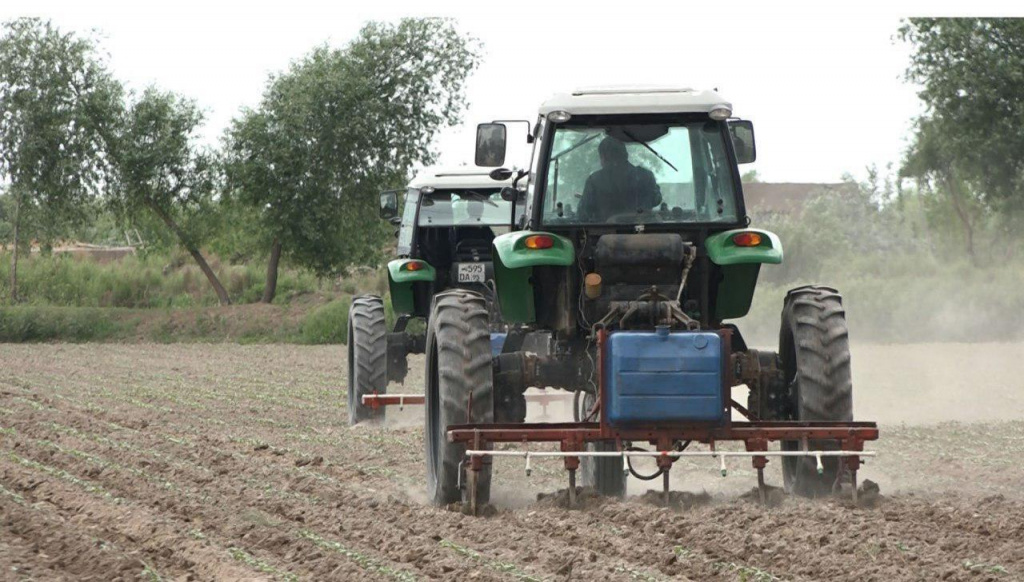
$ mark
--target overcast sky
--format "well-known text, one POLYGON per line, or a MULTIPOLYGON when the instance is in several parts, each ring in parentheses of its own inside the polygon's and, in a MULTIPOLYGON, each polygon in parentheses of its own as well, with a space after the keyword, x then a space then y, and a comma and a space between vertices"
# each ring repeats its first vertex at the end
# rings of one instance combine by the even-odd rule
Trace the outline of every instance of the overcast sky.
MULTIPOLYGON (((883 9, 853 11, 830 8, 821 3, 795 2, 781 10, 764 2, 622 2, 616 11, 598 10, 593 2, 572 5, 553 2, 419 2, 306 2, 225 2, 185 0, 159 3, 64 0, 2 0, 0 19, 31 15, 50 18, 63 29, 100 32, 114 73, 135 90, 152 83, 196 99, 208 111, 206 138, 214 143, 241 107, 257 105, 268 75, 281 70, 317 43, 345 44, 366 20, 389 20, 405 16, 443 15, 457 18, 462 28, 484 42, 485 60, 468 85, 469 106, 464 126, 444 131, 436 141, 445 164, 472 163, 474 125, 495 118, 535 118, 537 106, 549 95, 582 86, 634 83, 716 88, 733 103, 735 115, 755 121, 759 159, 753 167, 768 181, 837 181, 845 171, 863 177, 865 166, 899 161, 913 117, 922 112, 914 87, 902 80, 910 49, 895 39, 901 16, 949 13, 950 2, 887 3, 883 9)), ((973 2, 973 10, 985 10, 984 3, 973 2)))

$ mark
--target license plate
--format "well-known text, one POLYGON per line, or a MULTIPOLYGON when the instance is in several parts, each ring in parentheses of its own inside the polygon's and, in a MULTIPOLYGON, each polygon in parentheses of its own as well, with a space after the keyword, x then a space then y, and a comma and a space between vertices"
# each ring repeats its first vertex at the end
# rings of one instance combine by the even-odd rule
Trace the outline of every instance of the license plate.
POLYGON ((485 267, 483 263, 464 263, 458 265, 457 276, 458 283, 485 283, 485 267))

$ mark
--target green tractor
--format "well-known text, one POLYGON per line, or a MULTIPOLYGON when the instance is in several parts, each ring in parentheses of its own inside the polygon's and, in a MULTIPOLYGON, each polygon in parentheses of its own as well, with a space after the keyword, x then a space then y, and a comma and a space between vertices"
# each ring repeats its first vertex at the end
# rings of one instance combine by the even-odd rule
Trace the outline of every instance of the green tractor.
POLYGON ((488 327, 494 331, 493 342, 500 347, 503 325, 490 307, 493 292, 487 283, 493 278, 492 243, 497 236, 508 233, 513 219, 513 204, 502 197, 508 198, 512 180, 494 181, 486 171, 464 167, 428 168, 416 176, 403 191, 386 191, 380 195, 380 216, 397 227, 397 258, 387 264, 391 304, 396 317, 394 327, 389 331, 386 324, 384 299, 376 294, 353 297, 348 320, 348 407, 350 424, 382 419, 387 404, 418 404, 416 396, 388 399, 386 395, 389 382, 403 383, 408 370, 407 354, 424 352, 425 333, 411 333, 408 324, 415 319, 426 320, 430 314, 432 298, 439 292, 455 288, 470 291, 486 299, 489 312, 488 327), (404 207, 399 215, 399 196, 404 193, 404 207))
MULTIPOLYGON (((731 104, 712 90, 623 88, 586 90, 556 96, 543 104, 532 131, 533 155, 529 169, 496 168, 490 175, 500 183, 512 182, 511 193, 526 190, 525 202, 505 196, 523 214, 512 230, 491 240, 494 297, 479 289, 453 287, 433 295, 426 340, 426 470, 429 496, 436 505, 470 501, 474 506, 489 499, 492 457, 521 453, 492 449, 492 443, 558 442, 570 477, 570 500, 576 491, 576 476, 605 495, 624 495, 631 458, 656 455, 659 471, 667 494, 669 467, 679 457, 707 455, 720 459, 725 473, 727 456, 746 455, 754 461, 764 493, 762 469, 770 456, 781 460, 787 490, 805 496, 821 495, 855 479, 863 441, 878 438, 874 423, 853 423, 850 353, 843 303, 837 290, 818 285, 793 289, 784 298, 778 351, 751 350, 733 320, 747 315, 761 266, 781 263, 784 249, 775 233, 749 227, 738 166, 756 159, 752 122, 733 118, 731 104), (552 387, 574 392, 578 405, 575 423, 522 424, 504 409, 530 387, 552 387), (495 307, 509 330, 499 353, 489 340, 495 307), (716 453, 716 441, 743 440, 747 453, 716 453), (745 384, 750 390, 746 407, 732 399, 731 388, 745 384), (707 443, 710 451, 694 451, 690 444, 707 443), (748 420, 733 421, 734 411, 748 420)), ((496 166, 504 162, 506 126, 492 122, 478 127, 477 160, 496 166)))

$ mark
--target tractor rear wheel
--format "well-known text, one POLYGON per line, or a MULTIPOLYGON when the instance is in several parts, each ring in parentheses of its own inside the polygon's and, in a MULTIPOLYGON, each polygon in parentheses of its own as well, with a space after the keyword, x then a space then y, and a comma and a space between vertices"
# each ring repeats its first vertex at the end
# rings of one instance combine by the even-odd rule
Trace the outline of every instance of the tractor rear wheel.
POLYGON ((374 409, 362 403, 362 396, 387 393, 387 351, 385 313, 382 299, 378 296, 367 295, 353 298, 348 315, 347 346, 348 350, 348 405, 350 426, 368 420, 381 420, 384 416, 383 408, 374 409))
MULTIPOLYGON (((627 475, 623 472, 623 463, 620 457, 585 457, 580 457, 580 485, 592 487, 602 496, 611 497, 624 497, 626 492, 627 475)), ((595 451, 604 452, 617 450, 614 442, 599 441, 587 444, 586 449, 589 452, 595 451)), ((581 418, 593 407, 596 397, 589 393, 584 393, 582 399, 582 406, 577 416, 581 418)))
MULTIPOLYGON (((795 421, 853 421, 851 366, 848 332, 841 295, 834 289, 821 286, 807 286, 790 290, 784 303, 780 336, 780 354, 791 404, 790 415, 795 421)), ((784 479, 786 490, 801 496, 816 497, 829 494, 840 479, 841 461, 834 457, 821 459, 825 470, 819 475, 814 457, 783 457, 784 479)), ((837 450, 838 442, 831 440, 812 440, 807 443, 811 450, 837 450)), ((788 441, 783 443, 783 450, 801 450, 800 442, 788 441)))
MULTIPOLYGON (((469 460, 465 458, 466 444, 447 442, 446 431, 449 424, 494 423, 494 403, 489 318, 486 299, 481 295, 468 290, 452 289, 435 296, 426 342, 426 397, 425 432, 428 496, 434 505, 445 505, 464 500, 460 488, 460 465, 465 461, 467 472, 469 460)), ((489 502, 491 475, 490 458, 484 458, 485 463, 477 478, 477 504, 489 502)))

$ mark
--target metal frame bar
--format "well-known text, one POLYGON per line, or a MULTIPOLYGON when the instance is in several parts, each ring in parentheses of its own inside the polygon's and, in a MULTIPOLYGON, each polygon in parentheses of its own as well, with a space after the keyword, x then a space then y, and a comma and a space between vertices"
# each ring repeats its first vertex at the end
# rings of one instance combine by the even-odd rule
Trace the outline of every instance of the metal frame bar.
MULTIPOLYGON (((368 406, 372 409, 377 409, 386 406, 399 406, 400 409, 407 405, 425 405, 425 394, 366 394, 361 397, 362 404, 368 406)), ((526 402, 531 402, 538 403, 545 407, 552 403, 564 400, 568 401, 572 399, 572 393, 559 392, 550 394, 525 394, 526 402)))

